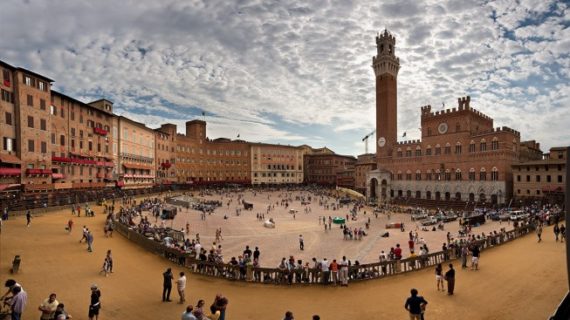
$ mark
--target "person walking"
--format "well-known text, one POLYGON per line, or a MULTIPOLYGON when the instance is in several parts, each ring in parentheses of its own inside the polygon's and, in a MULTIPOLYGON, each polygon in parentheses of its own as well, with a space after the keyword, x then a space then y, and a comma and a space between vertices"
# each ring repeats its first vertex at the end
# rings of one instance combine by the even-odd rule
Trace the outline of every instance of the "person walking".
POLYGON ((40 320, 50 320, 54 318, 55 312, 59 303, 56 299, 56 294, 52 293, 43 302, 38 308, 38 310, 42 312, 41 317, 40 315, 40 320))
POLYGON ((480 250, 478 245, 474 245, 472 249, 471 248, 472 256, 471 270, 478 270, 479 259, 480 255, 480 250))
POLYGON ((445 291, 444 285, 443 274, 443 269, 441 264, 438 264, 435 269, 436 281, 437 290, 439 291, 441 286, 441 291, 445 291))
POLYGON ((91 292, 89 309, 88 316, 90 320, 96 319, 97 320, 101 306, 100 297, 101 299, 101 292, 96 284, 91 285, 91 292))
POLYGON ((540 243, 542 241, 541 237, 542 233, 542 226, 539 222, 536 228, 536 235, 537 233, 538 241, 536 242, 540 243))
POLYGON ((555 224, 554 228, 553 226, 553 231, 555 235, 555 240, 557 243, 559 239, 560 229, 558 225, 559 224, 555 224))
POLYGON ((415 289, 411 289, 411 296, 407 299, 404 307, 408 311, 410 316, 410 320, 423 320, 423 314, 425 310, 425 306, 429 303, 421 296, 418 296, 418 291, 415 289))
POLYGON ((73 227, 73 223, 74 225, 73 219, 69 218, 71 219, 68 220, 67 227, 68 234, 71 234, 73 227))
POLYGON ((163 286, 162 301, 165 302, 170 302, 170 295, 172 287, 173 274, 172 273, 171 268, 168 268, 163 274, 163 286))
POLYGON ((92 246, 94 240, 93 235, 91 231, 87 231, 86 239, 88 247, 87 250, 88 252, 92 252, 93 251, 92 246))
POLYGON ((302 252, 304 249, 304 240, 302 235, 299 235, 299 247, 302 252))
POLYGON ((445 279, 447 282, 448 295, 452 295, 454 294, 455 280, 455 269, 453 268, 453 264, 449 264, 449 269, 445 274, 445 279))
POLYGON ((31 225, 31 221, 32 217, 30 209, 29 208, 26 212, 27 225, 25 226, 29 227, 31 225))
POLYGON ((179 303, 179 304, 183 304, 185 301, 185 292, 186 282, 187 280, 184 272, 180 272, 179 277, 176 282, 177 286, 177 290, 180 298, 179 303))

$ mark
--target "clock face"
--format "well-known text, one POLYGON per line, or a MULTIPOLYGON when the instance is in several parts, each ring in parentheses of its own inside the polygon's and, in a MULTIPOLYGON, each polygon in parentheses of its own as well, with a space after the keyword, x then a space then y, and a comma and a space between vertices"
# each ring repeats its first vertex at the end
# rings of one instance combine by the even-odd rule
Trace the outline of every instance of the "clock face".
POLYGON ((386 142, 386 139, 384 137, 380 137, 378 140, 378 146, 380 147, 384 147, 386 142))
POLYGON ((447 132, 448 128, 448 127, 447 123, 443 122, 444 123, 440 123, 438 127, 438 132, 441 134, 445 134, 447 132))

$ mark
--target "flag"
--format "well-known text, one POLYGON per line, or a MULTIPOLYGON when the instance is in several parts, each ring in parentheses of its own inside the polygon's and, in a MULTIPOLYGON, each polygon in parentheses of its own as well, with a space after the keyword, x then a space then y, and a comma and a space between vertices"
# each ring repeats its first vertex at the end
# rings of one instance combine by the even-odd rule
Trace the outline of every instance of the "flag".
POLYGON ((407 133, 406 131, 405 131, 402 136, 402 137, 406 137, 407 133))

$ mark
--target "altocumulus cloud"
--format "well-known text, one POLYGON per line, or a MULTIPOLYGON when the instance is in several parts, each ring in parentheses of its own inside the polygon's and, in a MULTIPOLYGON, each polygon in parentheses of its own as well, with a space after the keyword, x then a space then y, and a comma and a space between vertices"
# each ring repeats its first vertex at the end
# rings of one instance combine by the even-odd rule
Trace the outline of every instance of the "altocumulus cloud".
POLYGON ((269 1, 253 0, 231 1, 154 1, 138 0, 122 1, 4 0, 0 12, 0 59, 31 69, 56 79, 55 88, 84 101, 105 97, 115 102, 117 112, 156 127, 165 122, 183 123, 206 112, 210 137, 240 137, 247 140, 291 144, 325 145, 340 153, 355 155, 364 152, 361 138, 375 127, 374 75, 370 66, 375 50, 374 36, 386 27, 398 37, 397 50, 402 66, 399 76, 399 128, 410 138, 419 138, 419 105, 453 107, 458 96, 471 95, 473 106, 496 119, 496 125, 506 125, 521 131, 524 139, 537 139, 546 147, 569 144, 570 100, 569 94, 570 38, 568 5, 560 1, 475 1, 469 0, 433 1, 269 1))

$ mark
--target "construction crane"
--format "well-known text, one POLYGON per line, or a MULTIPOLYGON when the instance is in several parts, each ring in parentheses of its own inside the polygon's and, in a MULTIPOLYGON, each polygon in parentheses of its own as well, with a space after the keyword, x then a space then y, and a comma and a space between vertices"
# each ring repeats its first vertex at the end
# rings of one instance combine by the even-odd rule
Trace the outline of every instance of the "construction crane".
POLYGON ((375 134, 376 133, 376 129, 375 129, 363 138, 362 141, 365 142, 365 154, 368 154, 368 141, 369 137, 375 134))

